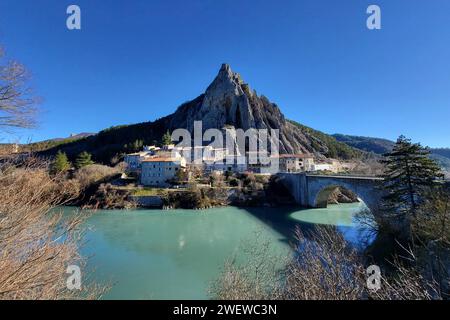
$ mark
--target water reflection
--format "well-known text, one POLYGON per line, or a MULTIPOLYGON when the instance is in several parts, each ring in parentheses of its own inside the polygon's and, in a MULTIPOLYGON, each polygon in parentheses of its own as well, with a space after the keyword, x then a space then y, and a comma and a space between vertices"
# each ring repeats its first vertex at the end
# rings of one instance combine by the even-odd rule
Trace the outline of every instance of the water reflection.
POLYGON ((356 241, 356 228, 352 219, 355 212, 361 208, 359 204, 332 206, 326 209, 302 210, 296 208, 240 208, 230 207, 199 211, 179 210, 163 211, 159 210, 107 211, 98 211, 87 221, 91 229, 86 235, 87 244, 83 250, 84 255, 92 256, 88 266, 95 269, 94 278, 103 281, 110 281, 115 284, 105 298, 120 299, 205 299, 209 297, 207 289, 211 281, 217 277, 225 260, 235 255, 244 260, 250 258, 251 253, 241 250, 243 243, 258 243, 257 235, 271 242, 273 251, 277 254, 288 256, 291 251, 289 244, 293 239, 293 232, 298 225, 304 232, 319 224, 336 225, 350 241, 356 241))

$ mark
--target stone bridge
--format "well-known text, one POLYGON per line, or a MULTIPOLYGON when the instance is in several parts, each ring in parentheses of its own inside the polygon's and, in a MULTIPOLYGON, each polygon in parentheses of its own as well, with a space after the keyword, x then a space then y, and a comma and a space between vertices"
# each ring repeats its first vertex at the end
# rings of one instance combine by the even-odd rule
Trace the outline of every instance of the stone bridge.
POLYGON ((281 182, 288 188, 298 204, 304 207, 319 208, 326 208, 329 194, 338 187, 343 187, 353 192, 365 203, 372 213, 378 212, 379 207, 382 196, 382 192, 378 187, 383 180, 382 178, 358 176, 320 175, 307 174, 303 173, 279 173, 278 176, 281 177, 281 182))

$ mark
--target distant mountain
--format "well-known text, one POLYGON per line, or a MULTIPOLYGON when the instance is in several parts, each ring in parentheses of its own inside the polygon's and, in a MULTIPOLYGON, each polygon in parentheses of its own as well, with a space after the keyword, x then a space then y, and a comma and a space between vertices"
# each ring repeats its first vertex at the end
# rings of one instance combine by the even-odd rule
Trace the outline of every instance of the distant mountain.
POLYGON ((73 142, 95 135, 94 133, 80 133, 78 134, 73 134, 66 138, 55 138, 27 144, 23 144, 19 145, 19 152, 39 152, 51 149, 63 145, 73 142))
MULTIPOLYGON (((355 136, 340 134, 334 134, 333 136, 336 140, 346 144, 354 148, 381 155, 388 152, 390 152, 393 148, 396 142, 385 139, 369 137, 355 136)), ((435 160, 446 170, 450 171, 450 148, 430 148, 431 154, 430 156, 435 160)))
POLYGON ((139 149, 144 144, 152 144, 158 142, 165 132, 181 128, 188 129, 192 134, 194 121, 203 121, 203 131, 211 128, 222 129, 230 127, 239 128, 246 130, 250 128, 259 129, 278 129, 280 133, 280 153, 312 153, 319 157, 336 157, 347 159, 359 156, 361 152, 342 143, 330 136, 286 119, 277 105, 271 102, 265 96, 260 96, 245 83, 238 74, 232 71, 229 65, 223 64, 218 74, 203 94, 191 101, 184 103, 172 114, 152 122, 113 127, 102 131, 95 135, 61 144, 48 150, 42 154, 50 155, 55 154, 57 150, 63 150, 71 159, 82 151, 87 151, 93 154, 95 160, 102 162, 109 162, 113 156, 139 149))
POLYGON ((4 144, 0 144, 0 154, 9 154, 19 152, 40 152, 54 148, 59 147, 57 146, 68 144, 68 143, 77 141, 81 139, 86 138, 90 136, 95 135, 95 133, 81 133, 77 134, 72 134, 66 138, 56 138, 35 142, 24 144, 8 143, 4 144))
POLYGON ((431 149, 431 153, 430 157, 436 161, 439 165, 447 171, 450 172, 450 158, 443 156, 434 152, 435 149, 431 149))
POLYGON ((291 120, 287 120, 296 126, 300 128, 303 132, 307 132, 308 134, 316 139, 312 141, 313 146, 316 141, 320 141, 326 145, 328 150, 325 155, 329 158, 350 159, 362 157, 362 153, 358 150, 366 151, 365 150, 351 146, 339 141, 334 137, 322 132, 303 125, 291 120))
POLYGON ((433 148, 432 151, 433 153, 450 159, 450 148, 433 148))
POLYGON ((353 136, 341 134, 335 134, 331 136, 333 136, 337 141, 342 142, 352 147, 368 152, 372 152, 376 154, 383 154, 391 151, 395 144, 395 142, 385 139, 369 137, 357 136, 353 136))
POLYGON ((64 138, 56 138, 43 141, 40 142, 53 141, 60 141, 70 139, 78 139, 85 138, 96 134, 94 133, 89 133, 84 132, 76 134, 72 134, 68 137, 64 138))

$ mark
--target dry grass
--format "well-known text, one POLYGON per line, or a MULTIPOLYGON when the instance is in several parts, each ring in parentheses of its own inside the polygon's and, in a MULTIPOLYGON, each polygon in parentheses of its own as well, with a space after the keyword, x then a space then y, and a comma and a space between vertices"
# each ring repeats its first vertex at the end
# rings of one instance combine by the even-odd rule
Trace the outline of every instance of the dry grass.
POLYGON ((86 284, 86 279, 81 290, 66 290, 66 282, 68 275, 66 271, 68 265, 77 265, 82 268, 85 264, 85 260, 78 254, 78 241, 81 234, 80 224, 84 221, 80 215, 62 219, 62 214, 49 212, 55 207, 77 196, 76 192, 67 187, 61 179, 49 177, 47 164, 31 159, 19 166, 11 164, 3 164, 0 169, 0 299, 60 299, 83 298, 96 298, 100 296, 104 288, 86 284))

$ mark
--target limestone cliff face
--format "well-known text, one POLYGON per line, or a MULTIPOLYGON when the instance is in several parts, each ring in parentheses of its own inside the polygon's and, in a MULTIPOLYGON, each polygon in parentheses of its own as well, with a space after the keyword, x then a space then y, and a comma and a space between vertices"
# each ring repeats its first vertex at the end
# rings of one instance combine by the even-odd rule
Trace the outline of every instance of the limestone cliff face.
POLYGON ((266 97, 257 95, 241 78, 239 74, 232 71, 229 65, 224 64, 216 77, 203 94, 191 101, 180 106, 175 113, 166 118, 168 129, 173 130, 179 128, 185 128, 193 132, 194 121, 202 121, 203 131, 212 128, 221 129, 228 127, 240 128, 246 130, 251 128, 258 129, 280 129, 280 153, 314 153, 319 156, 327 152, 326 146, 321 142, 287 121, 276 104, 270 102, 266 97))

